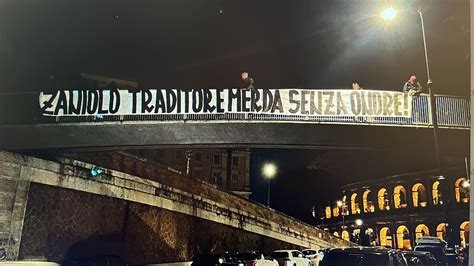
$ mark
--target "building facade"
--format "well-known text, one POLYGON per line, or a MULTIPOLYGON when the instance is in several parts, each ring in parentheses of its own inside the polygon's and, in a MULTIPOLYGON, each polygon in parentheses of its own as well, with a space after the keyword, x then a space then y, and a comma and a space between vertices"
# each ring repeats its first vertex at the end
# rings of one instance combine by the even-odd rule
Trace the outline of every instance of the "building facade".
POLYGON ((329 231, 336 236, 365 245, 375 245, 407 250, 413 249, 416 239, 423 236, 435 236, 448 242, 449 246, 457 246, 466 247, 469 242, 469 200, 470 181, 460 173, 450 175, 440 176, 427 172, 399 176, 395 176, 347 185, 341 188, 342 196, 326 206, 321 214, 324 229, 329 231))
POLYGON ((249 179, 250 163, 250 151, 247 149, 194 149, 190 150, 182 149, 157 149, 155 150, 146 150, 134 151, 133 153, 145 158, 170 167, 194 179, 208 183, 218 188, 229 191, 247 198, 251 195, 249 179))

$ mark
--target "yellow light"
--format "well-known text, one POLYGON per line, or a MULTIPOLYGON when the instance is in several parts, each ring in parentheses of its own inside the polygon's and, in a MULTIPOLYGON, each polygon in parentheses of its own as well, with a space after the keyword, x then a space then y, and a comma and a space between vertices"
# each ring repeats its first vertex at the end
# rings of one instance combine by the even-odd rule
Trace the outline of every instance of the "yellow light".
POLYGON ((338 207, 342 207, 342 201, 338 201, 336 202, 338 207))
POLYGON ((262 172, 264 177, 268 179, 272 179, 276 174, 277 172, 277 168, 275 164, 271 163, 266 163, 263 165, 262 172))
POLYGON ((397 10, 391 7, 384 9, 380 14, 383 19, 387 21, 392 20, 396 17, 397 13, 397 10))

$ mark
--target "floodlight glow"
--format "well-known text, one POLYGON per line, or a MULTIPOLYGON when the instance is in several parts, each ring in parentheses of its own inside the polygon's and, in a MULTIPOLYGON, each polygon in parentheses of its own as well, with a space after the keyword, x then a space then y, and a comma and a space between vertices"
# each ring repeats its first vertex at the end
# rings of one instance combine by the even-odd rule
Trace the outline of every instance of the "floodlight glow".
POLYGON ((277 168, 275 164, 271 163, 266 163, 263 165, 262 172, 264 177, 268 179, 272 179, 276 174, 277 172, 277 168))
POLYGON ((469 188, 470 186, 470 182, 466 180, 466 181, 463 182, 462 185, 463 188, 469 188))
POLYGON ((387 21, 392 20, 396 17, 397 13, 397 10, 391 7, 384 9, 381 13, 381 17, 385 20, 387 21))
POLYGON ((336 203, 338 207, 342 207, 342 201, 337 201, 336 203))
POLYGON ((364 222, 360 219, 356 219, 355 222, 355 223, 357 226, 361 226, 363 223, 364 222))

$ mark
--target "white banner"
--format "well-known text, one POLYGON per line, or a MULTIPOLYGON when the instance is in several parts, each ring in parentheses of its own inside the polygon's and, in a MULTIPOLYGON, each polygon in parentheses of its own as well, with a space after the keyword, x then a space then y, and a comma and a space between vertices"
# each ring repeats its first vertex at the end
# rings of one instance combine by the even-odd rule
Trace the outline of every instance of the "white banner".
POLYGON ((53 93, 42 92, 39 97, 39 103, 43 116, 79 116, 102 115, 137 115, 160 114, 214 114, 237 113, 269 114, 315 116, 366 116, 389 117, 411 117, 411 97, 404 93, 391 91, 355 90, 321 90, 299 89, 257 89, 253 90, 235 89, 151 89, 130 90, 109 89, 105 90, 60 90, 53 93))

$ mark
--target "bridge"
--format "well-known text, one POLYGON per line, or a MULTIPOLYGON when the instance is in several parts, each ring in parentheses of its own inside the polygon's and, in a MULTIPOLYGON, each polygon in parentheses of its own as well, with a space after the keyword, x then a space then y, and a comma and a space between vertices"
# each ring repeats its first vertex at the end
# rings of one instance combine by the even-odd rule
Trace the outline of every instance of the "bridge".
POLYGON ((17 154, 0 151, 0 247, 5 247, 9 260, 40 257, 56 262, 62 262, 83 256, 112 255, 122 255, 131 264, 163 263, 182 261, 190 261, 195 254, 206 252, 257 250, 269 252, 276 249, 289 248, 302 248, 341 247, 354 245, 324 231, 245 199, 219 190, 209 185, 186 178, 158 165, 144 165, 139 162, 128 161, 127 165, 139 163, 138 168, 146 177, 135 176, 111 169, 101 168, 103 173, 96 176, 91 175, 91 169, 97 169, 95 165, 69 158, 60 158, 56 161, 49 161, 17 154))
MULTIPOLYGON (((205 113, 183 114, 144 114, 57 116, 42 116, 38 101, 38 93, 35 94, 9 94, 0 96, 0 129, 2 136, 0 140, 0 147, 9 150, 64 149, 115 149, 148 148, 182 146, 208 147, 212 146, 227 147, 278 147, 340 149, 398 149, 405 147, 425 149, 432 146, 432 124, 429 96, 424 94, 414 98, 411 102, 411 115, 394 117, 379 115, 329 115, 258 113, 229 113, 209 114, 205 113)), ((457 140, 465 140, 469 139, 470 117, 470 99, 454 96, 436 95, 437 117, 439 128, 439 138, 441 146, 449 141, 451 145, 464 147, 465 142, 457 144, 457 140)))

